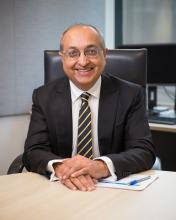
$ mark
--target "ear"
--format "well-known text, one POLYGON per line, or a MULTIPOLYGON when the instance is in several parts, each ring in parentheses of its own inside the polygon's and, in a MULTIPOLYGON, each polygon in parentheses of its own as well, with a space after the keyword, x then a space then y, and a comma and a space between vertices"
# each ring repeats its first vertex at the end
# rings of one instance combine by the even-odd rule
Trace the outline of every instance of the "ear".
POLYGON ((108 48, 104 48, 103 50, 103 54, 106 59, 106 56, 108 52, 108 48))
POLYGON ((59 53, 58 53, 62 61, 63 61, 63 54, 60 50, 59 53))

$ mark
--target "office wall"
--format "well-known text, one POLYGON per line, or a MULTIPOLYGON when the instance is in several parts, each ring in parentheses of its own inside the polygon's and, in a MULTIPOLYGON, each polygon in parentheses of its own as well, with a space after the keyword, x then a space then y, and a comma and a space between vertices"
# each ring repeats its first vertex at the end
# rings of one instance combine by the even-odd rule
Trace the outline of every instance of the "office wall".
POLYGON ((44 83, 43 82, 43 51, 46 49, 58 49, 58 44, 61 34, 65 28, 74 23, 91 23, 98 27, 105 34, 105 0, 87 0, 89 1, 76 0, 0 0, 0 79, 0 92, 1 96, 0 101, 0 115, 6 115, 26 113, 29 112, 31 104, 31 94, 34 88, 44 83))
POLYGON ((15 158, 15 157, 23 152, 23 148, 26 137, 27 132, 30 118, 30 115, 20 115, 22 116, 18 116, 4 117, 0 118, 0 175, 8 173, 7 172, 8 168, 10 164, 15 158))

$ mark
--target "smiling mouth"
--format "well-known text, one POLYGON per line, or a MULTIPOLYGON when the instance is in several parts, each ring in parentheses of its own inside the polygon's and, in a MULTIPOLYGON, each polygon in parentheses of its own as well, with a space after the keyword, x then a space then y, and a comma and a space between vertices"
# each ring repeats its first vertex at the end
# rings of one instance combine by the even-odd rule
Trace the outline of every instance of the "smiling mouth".
POLYGON ((88 76, 94 68, 95 67, 89 67, 91 68, 81 69, 75 69, 78 75, 81 76, 88 76))
POLYGON ((91 68, 81 69, 75 69, 76 71, 81 72, 88 72, 94 69, 92 68, 94 67, 89 67, 91 68))

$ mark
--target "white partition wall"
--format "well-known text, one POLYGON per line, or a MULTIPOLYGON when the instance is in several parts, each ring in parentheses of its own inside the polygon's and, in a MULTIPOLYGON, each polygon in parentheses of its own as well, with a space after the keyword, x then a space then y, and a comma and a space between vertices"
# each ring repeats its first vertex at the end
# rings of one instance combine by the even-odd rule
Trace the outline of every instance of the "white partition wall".
POLYGON ((59 39, 63 31, 70 25, 76 23, 89 23, 95 25, 101 30, 104 35, 105 31, 105 0, 90 0, 86 1, 78 0, 21 0, 1 0, 0 3, 0 116, 4 115, 25 113, 29 112, 31 104, 31 95, 34 88, 42 84, 44 76, 43 69, 43 51, 46 49, 58 49, 59 45, 59 39))

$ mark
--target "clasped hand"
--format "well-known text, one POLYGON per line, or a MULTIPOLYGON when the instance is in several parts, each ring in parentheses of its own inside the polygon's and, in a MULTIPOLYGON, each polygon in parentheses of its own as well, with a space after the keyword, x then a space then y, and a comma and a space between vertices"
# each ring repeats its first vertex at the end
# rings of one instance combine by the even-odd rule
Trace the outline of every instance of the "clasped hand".
POLYGON ((101 160, 92 160, 87 158, 80 155, 73 156, 75 157, 65 159, 62 163, 58 163, 54 165, 55 173, 56 175, 65 186, 73 190, 90 191, 94 190, 95 188, 96 183, 98 179, 109 176, 109 171, 105 163, 101 160))

